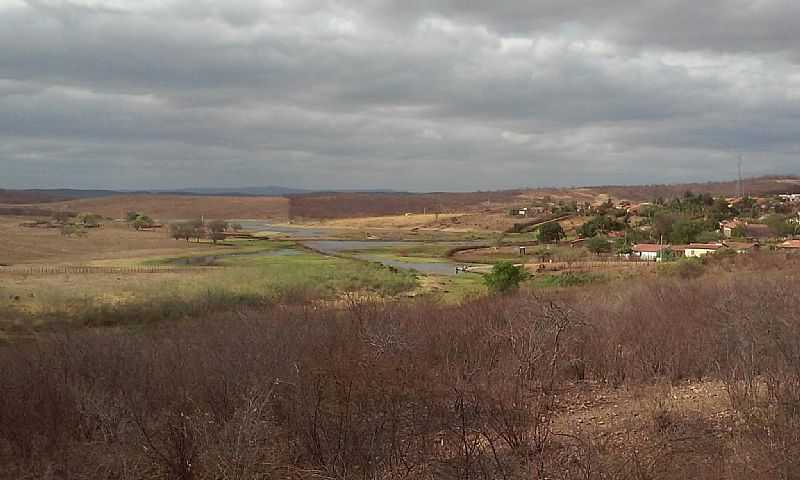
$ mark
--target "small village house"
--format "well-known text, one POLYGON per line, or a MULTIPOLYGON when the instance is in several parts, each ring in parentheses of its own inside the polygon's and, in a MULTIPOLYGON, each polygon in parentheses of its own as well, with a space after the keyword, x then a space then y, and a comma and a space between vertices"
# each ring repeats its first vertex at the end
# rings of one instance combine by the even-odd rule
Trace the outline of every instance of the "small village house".
POLYGON ((632 247, 633 256, 642 260, 649 261, 657 261, 660 253, 670 249, 670 245, 648 244, 637 244, 632 247))
POLYGON ((691 243, 685 247, 684 254, 687 258, 699 258, 709 254, 714 253, 723 248, 724 248, 724 245, 719 243, 709 243, 705 244, 697 243, 691 243))
POLYGON ((735 230, 740 227, 744 226, 744 223, 737 219, 731 220, 726 220, 720 223, 720 229, 723 234, 726 238, 731 238, 734 234, 735 230))
POLYGON ((734 251, 739 254, 751 253, 761 247, 759 244, 754 242, 724 242, 724 246, 734 251))
POLYGON ((788 240, 778 245, 778 248, 791 250, 798 251, 800 252, 800 239, 791 239, 793 240, 788 240))

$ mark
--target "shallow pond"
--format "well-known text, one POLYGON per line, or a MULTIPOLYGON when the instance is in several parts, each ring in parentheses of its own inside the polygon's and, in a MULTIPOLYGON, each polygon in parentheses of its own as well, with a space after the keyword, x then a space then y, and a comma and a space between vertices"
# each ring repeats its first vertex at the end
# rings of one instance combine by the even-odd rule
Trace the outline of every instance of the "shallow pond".
POLYGON ((234 222, 241 225, 244 232, 273 232, 286 234, 292 237, 311 238, 318 238, 331 235, 330 231, 324 229, 303 227, 281 226, 274 225, 267 222, 254 220, 243 220, 234 222))
MULTIPOLYGON (((336 240, 321 240, 302 242, 308 247, 323 253, 334 255, 347 252, 358 251, 352 254, 352 257, 367 260, 400 269, 413 270, 426 274, 445 275, 456 275, 455 267, 462 264, 443 259, 441 262, 415 262, 412 257, 407 257, 409 261, 390 259, 378 255, 362 252, 375 249, 411 247, 425 245, 427 244, 423 242, 403 241, 382 241, 378 240, 370 241, 336 240)), ((462 242, 447 243, 447 245, 455 246, 465 244, 462 242)))

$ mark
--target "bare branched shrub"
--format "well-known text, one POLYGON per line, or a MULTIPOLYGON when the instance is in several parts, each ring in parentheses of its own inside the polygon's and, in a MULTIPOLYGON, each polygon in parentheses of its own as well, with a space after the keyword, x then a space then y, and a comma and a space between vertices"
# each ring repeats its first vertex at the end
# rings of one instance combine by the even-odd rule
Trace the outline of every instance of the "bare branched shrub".
POLYGON ((727 362, 721 372, 726 382, 731 402, 737 413, 735 421, 743 426, 744 435, 738 438, 738 447, 748 453, 749 461, 741 465, 742 469, 763 478, 796 478, 800 469, 800 312, 797 308, 798 293, 793 275, 783 275, 780 283, 774 283, 769 291, 757 291, 733 284, 726 302, 719 307, 728 317, 723 354, 727 362))
POLYGON ((525 294, 479 299, 456 307, 425 303, 385 303, 354 296, 329 307, 318 304, 240 307, 241 311, 211 314, 204 318, 153 325, 137 332, 106 330, 44 336, 0 348, 0 478, 260 479, 265 478, 332 479, 705 478, 713 471, 741 473, 742 478, 792 478, 800 468, 800 324, 796 274, 784 269, 755 276, 692 279, 657 278, 621 287, 618 283, 550 294, 525 294), (736 452, 723 449, 717 427, 667 403, 653 403, 646 438, 630 437, 635 449, 615 450, 601 438, 562 430, 556 426, 575 383, 620 387, 678 383, 699 378, 724 380, 736 414, 728 427, 736 452))

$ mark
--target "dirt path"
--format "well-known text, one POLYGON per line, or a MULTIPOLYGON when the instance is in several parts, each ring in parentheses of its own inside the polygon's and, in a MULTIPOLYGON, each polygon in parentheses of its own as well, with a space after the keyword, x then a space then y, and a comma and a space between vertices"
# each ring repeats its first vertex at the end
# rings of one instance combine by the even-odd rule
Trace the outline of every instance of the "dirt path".
POLYGON ((732 412, 725 387, 720 381, 684 382, 678 385, 660 385, 623 389, 613 389, 589 385, 579 385, 576 390, 560 400, 562 406, 551 424, 553 432, 566 438, 581 439, 588 454, 603 458, 604 464, 614 464, 616 469, 624 471, 634 468, 638 471, 645 471, 649 474, 640 478, 657 478, 659 469, 669 468, 673 472, 677 469, 685 473, 684 478, 696 478, 697 472, 710 472, 720 468, 731 449, 730 429, 732 412))
MULTIPOLYGON (((527 224, 524 226, 525 230, 533 230, 547 224, 560 222, 564 221, 569 220, 576 215, 571 214, 567 214, 569 215, 564 215, 560 217, 551 219, 536 223, 527 224)), ((517 233, 512 229, 505 232, 506 233, 517 233)))

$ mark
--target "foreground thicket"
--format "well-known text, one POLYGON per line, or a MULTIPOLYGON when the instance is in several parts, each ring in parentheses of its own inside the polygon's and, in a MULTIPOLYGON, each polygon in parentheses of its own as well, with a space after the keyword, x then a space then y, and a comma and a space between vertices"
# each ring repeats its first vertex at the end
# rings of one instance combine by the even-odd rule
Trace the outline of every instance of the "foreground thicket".
MULTIPOLYGON (((627 288, 618 284, 571 292, 481 299, 459 307, 365 303, 354 299, 347 309, 287 308, 232 313, 185 323, 160 325, 136 334, 105 331, 53 336, 0 350, 0 478, 234 479, 281 478, 379 479, 650 478, 795 478, 800 470, 800 323, 797 285, 800 275, 783 270, 737 278, 731 275, 687 281, 656 279, 627 288), (725 438, 708 438, 718 446, 709 461, 682 465, 669 437, 654 445, 633 445, 626 451, 609 451, 599 439, 558 429, 552 420, 562 413, 576 383, 590 382, 616 388, 700 378, 724 381, 735 411, 725 438)), ((655 416, 658 425, 670 425, 661 412, 655 416)))

